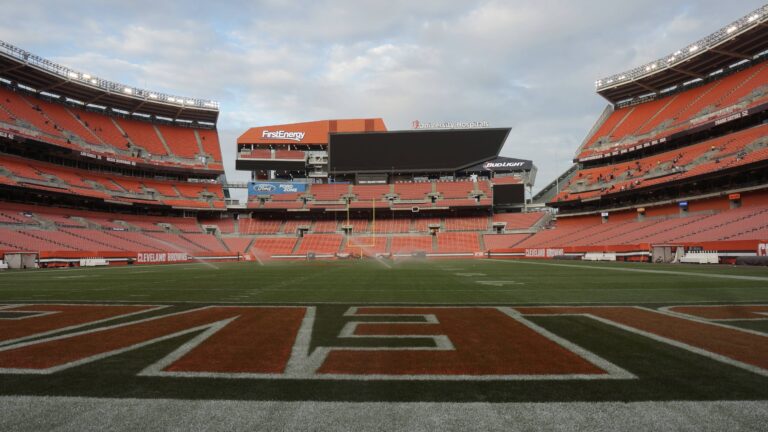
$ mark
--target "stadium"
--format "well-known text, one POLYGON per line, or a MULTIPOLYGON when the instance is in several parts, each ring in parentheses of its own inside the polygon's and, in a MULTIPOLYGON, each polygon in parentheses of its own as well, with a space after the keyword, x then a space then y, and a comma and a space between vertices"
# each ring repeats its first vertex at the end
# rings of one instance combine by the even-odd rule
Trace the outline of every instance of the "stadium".
POLYGON ((539 161, 501 155, 514 125, 494 125, 475 119, 452 123, 413 123, 411 129, 388 130, 385 119, 372 117, 327 119, 249 127, 232 143, 219 138, 219 102, 169 94, 86 74, 0 40, 0 339, 0 430, 378 429, 585 430, 762 430, 768 417, 768 33, 768 6, 763 6, 673 53, 595 81, 595 92, 608 103, 575 151, 571 167, 535 192, 539 161), (230 181, 225 162, 250 178, 247 182, 230 181), (235 148, 234 161, 225 161, 225 148, 235 148))

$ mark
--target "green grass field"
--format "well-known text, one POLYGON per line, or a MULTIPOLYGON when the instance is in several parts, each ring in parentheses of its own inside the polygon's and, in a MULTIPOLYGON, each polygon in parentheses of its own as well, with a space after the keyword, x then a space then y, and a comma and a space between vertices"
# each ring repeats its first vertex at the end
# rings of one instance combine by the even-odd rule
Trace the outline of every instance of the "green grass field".
MULTIPOLYGON (((252 403, 303 402, 302 406, 225 406, 247 419, 257 411, 268 416, 272 428, 284 428, 292 419, 280 417, 287 412, 299 415, 319 403, 418 403, 459 404, 440 415, 447 417, 466 409, 494 409, 490 417, 507 425, 497 407, 515 404, 568 402, 598 404, 580 408, 571 420, 578 424, 582 412, 612 412, 621 417, 615 402, 633 402, 641 422, 625 427, 652 430, 698 411, 700 416, 683 424, 759 431, 768 417, 768 315, 709 323, 693 322, 726 350, 752 345, 753 351, 745 350, 748 366, 610 323, 611 319, 569 314, 540 315, 535 312, 543 306, 621 308, 631 314, 638 310, 659 314, 668 306, 695 305, 728 305, 733 309, 768 304, 768 268, 534 261, 464 260, 460 261, 335 261, 255 263, 200 263, 180 265, 48 270, 0 273, 0 320, 19 317, 11 310, 23 304, 86 305, 165 305, 163 309, 111 321, 109 325, 130 326, 137 320, 198 311, 212 305, 294 307, 313 311, 306 348, 309 354, 328 347, 357 350, 400 350, 433 348, 437 342, 427 337, 343 337, 347 324, 358 319, 370 324, 428 323, 408 315, 352 318, 349 308, 362 307, 422 308, 441 310, 443 321, 459 306, 478 306, 471 310, 521 310, 522 320, 540 332, 620 368, 625 375, 614 379, 515 378, 463 379, 447 376, 414 379, 321 377, 207 376, 143 376, 141 371, 185 346, 199 343, 205 329, 189 331, 49 373, 28 373, 2 367, 7 357, 29 345, 72 336, 77 330, 98 335, 103 323, 28 338, 18 345, 4 345, 0 333, 0 407, 16 414, 0 418, 0 430, 51 429, 68 409, 96 418, 115 415, 100 401, 150 413, 154 407, 137 401, 200 401, 198 408, 214 416, 224 407, 202 401, 247 401, 252 403), (649 408, 642 403, 674 403, 694 400, 699 406, 649 408), (717 331, 730 332, 746 339, 733 343, 717 331), (738 405, 718 405, 715 410, 701 404, 740 401, 738 405), (750 406, 747 415, 735 407, 750 406)), ((489 353, 476 356, 468 371, 495 360, 497 346, 506 342, 492 339, 501 331, 496 328, 477 328, 478 322, 466 318, 460 325, 475 332, 468 339, 489 337, 484 346, 489 353)), ((157 412, 126 428, 188 429, 172 423, 167 413, 157 412)), ((420 430, 429 430, 443 420, 429 417, 448 406, 418 407, 432 421, 420 430)), ((593 425, 581 423, 581 428, 611 430, 615 419, 607 418, 593 425)), ((398 419, 412 408, 390 408, 376 415, 398 419)), ((94 429, 95 425, 69 420, 63 430, 94 429)), ((357 409, 353 404, 326 408, 348 416, 357 409)), ((523 362, 537 362, 522 351, 523 362)), ((190 409, 188 404, 172 408, 183 412, 190 409)), ((127 425, 110 423, 111 428, 122 429, 127 425)), ((676 339, 675 331, 663 337, 676 339)))
POLYGON ((394 263, 373 261, 340 261, 286 262, 261 265, 254 263, 226 263, 28 271, 0 274, 0 301, 125 301, 227 303, 314 303, 329 302, 367 304, 372 303, 443 304, 547 304, 592 303, 662 304, 680 302, 768 302, 768 268, 603 263, 467 260, 463 261, 406 261, 394 263))

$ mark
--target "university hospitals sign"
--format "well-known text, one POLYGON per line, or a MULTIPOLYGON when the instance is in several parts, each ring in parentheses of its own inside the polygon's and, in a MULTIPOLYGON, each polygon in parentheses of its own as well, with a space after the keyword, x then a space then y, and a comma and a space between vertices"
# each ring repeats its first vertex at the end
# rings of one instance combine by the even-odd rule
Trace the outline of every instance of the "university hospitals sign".
POLYGON ((412 123, 412 128, 417 130, 422 129, 463 129, 486 128, 490 127, 489 121, 469 121, 447 122, 422 122, 418 120, 414 120, 412 123))

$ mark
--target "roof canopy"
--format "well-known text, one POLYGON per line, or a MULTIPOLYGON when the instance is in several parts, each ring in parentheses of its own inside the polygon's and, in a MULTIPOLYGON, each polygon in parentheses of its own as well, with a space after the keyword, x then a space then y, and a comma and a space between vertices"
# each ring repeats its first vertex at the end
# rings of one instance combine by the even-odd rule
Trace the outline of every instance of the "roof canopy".
POLYGON ((737 20, 702 39, 660 59, 624 72, 613 75, 596 81, 596 92, 614 104, 651 94, 697 79, 706 79, 710 74, 740 62, 749 61, 768 50, 768 4, 737 20))
POLYGON ((87 104, 102 106, 123 111, 132 114, 136 113, 178 120, 196 121, 216 124, 219 111, 218 103, 214 101, 177 96, 141 89, 95 77, 89 74, 76 71, 35 55, 0 40, 0 77, 32 89, 39 93, 44 92, 75 100, 87 104))

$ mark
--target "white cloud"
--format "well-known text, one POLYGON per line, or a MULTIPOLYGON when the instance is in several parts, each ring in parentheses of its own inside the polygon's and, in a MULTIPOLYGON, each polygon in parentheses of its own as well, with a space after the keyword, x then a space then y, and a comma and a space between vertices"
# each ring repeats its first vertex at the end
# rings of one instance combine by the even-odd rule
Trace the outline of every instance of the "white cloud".
POLYGON ((229 177, 244 178, 233 171, 235 138, 249 126, 328 118, 383 117, 391 129, 408 128, 412 120, 488 120, 495 126, 514 127, 503 154, 533 159, 540 168, 540 187, 569 166, 571 157, 606 103, 592 90, 594 80, 667 54, 761 5, 752 0, 667 2, 663 0, 611 2, 601 0, 449 1, 442 0, 338 1, 293 2, 280 0, 196 3, 138 0, 133 2, 63 1, 8 3, 0 17, 0 38, 75 68, 127 84, 184 96, 217 99, 222 105, 219 127, 229 177))

